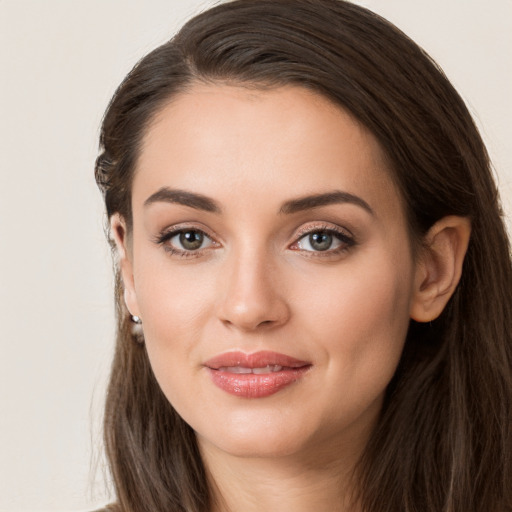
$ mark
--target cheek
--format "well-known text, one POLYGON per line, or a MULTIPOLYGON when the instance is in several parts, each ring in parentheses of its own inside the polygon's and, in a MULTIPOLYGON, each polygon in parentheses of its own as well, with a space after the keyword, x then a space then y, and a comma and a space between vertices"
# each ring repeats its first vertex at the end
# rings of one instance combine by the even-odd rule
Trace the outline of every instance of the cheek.
POLYGON ((177 265, 160 256, 151 260, 146 258, 144 263, 135 268, 135 288, 141 315, 146 326, 156 333, 178 334, 187 333, 192 334, 197 328, 197 324, 199 320, 210 306, 212 300, 211 291, 211 278, 198 272, 197 265, 177 265))
POLYGON ((362 258, 356 262, 334 269, 321 282, 317 281, 315 286, 306 286, 295 294, 298 298, 296 304, 310 338, 315 335, 323 358, 328 366, 331 378, 338 381, 345 391, 353 390, 352 396, 360 396, 366 393, 373 394, 383 391, 394 373, 402 351, 409 323, 409 308, 411 296, 411 276, 412 268, 409 258, 405 256, 398 260, 384 254, 370 260, 362 258), (396 263, 402 260, 402 266, 396 263))
POLYGON ((182 379, 191 369, 198 368, 198 341, 202 338, 208 318, 210 318, 213 301, 212 292, 212 284, 191 265, 177 268, 165 262, 161 264, 147 264, 136 273, 136 291, 143 324, 146 347, 154 373, 166 393, 174 387, 164 383, 182 379))

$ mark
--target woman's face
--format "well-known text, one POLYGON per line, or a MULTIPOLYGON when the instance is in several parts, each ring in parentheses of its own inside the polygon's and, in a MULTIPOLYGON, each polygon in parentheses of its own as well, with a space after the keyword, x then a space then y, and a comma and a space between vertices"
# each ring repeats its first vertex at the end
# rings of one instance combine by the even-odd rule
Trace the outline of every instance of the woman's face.
POLYGON ((400 358, 409 321, 415 269, 402 205, 377 141, 349 115, 320 96, 300 88, 288 87, 264 91, 224 85, 198 85, 177 97, 161 111, 146 133, 133 182, 133 236, 122 264, 127 304, 132 314, 141 316, 147 349, 154 373, 168 400, 197 433, 201 449, 246 456, 276 456, 312 453, 333 453, 333 447, 354 449, 363 444, 380 411, 383 395, 400 358))

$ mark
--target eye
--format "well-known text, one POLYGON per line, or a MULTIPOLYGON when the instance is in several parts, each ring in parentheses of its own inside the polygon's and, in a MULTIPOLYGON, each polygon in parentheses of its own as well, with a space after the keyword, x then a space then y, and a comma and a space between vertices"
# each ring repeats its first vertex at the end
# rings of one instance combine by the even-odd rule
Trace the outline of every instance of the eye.
POLYGON ((203 250, 218 245, 208 235, 199 229, 187 228, 183 229, 175 229, 162 234, 157 238, 156 242, 162 245, 166 251, 172 254, 176 254, 184 257, 197 255, 199 253, 203 250))
POLYGON ((355 240, 349 235, 341 231, 330 228, 318 229, 310 230, 303 235, 290 247, 292 249, 313 252, 333 254, 344 251, 351 247, 355 244, 355 240))
POLYGON ((181 231, 169 239, 169 243, 176 246, 181 249, 189 251, 193 251, 198 250, 205 247, 204 245, 208 246, 211 241, 203 232, 195 230, 189 230, 185 231, 181 231))

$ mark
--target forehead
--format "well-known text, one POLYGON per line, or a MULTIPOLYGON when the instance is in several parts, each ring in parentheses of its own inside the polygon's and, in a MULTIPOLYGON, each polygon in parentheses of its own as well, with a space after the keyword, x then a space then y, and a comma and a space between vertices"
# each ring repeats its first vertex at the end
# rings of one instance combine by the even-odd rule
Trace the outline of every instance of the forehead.
POLYGON ((322 96, 302 88, 290 86, 267 90, 262 90, 226 85, 197 85, 174 98, 159 111, 146 131, 138 161, 133 186, 133 201, 139 204, 162 186, 191 190, 206 195, 215 195, 220 202, 256 201, 260 198, 268 204, 291 197, 337 189, 364 196, 365 200, 374 202, 378 208, 386 208, 400 200, 392 181, 384 153, 374 136, 348 113, 322 96))

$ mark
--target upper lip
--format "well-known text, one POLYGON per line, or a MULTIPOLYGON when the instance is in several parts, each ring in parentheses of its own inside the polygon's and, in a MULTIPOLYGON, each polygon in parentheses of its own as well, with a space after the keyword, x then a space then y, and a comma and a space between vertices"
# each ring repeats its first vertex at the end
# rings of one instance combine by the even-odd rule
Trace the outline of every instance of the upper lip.
POLYGON ((311 365, 311 363, 306 361, 300 360, 287 355, 270 351, 261 351, 249 354, 239 351, 230 351, 218 355, 206 361, 204 365, 212 369, 217 369, 227 367, 261 368, 271 365, 276 365, 285 367, 298 368, 311 365))

